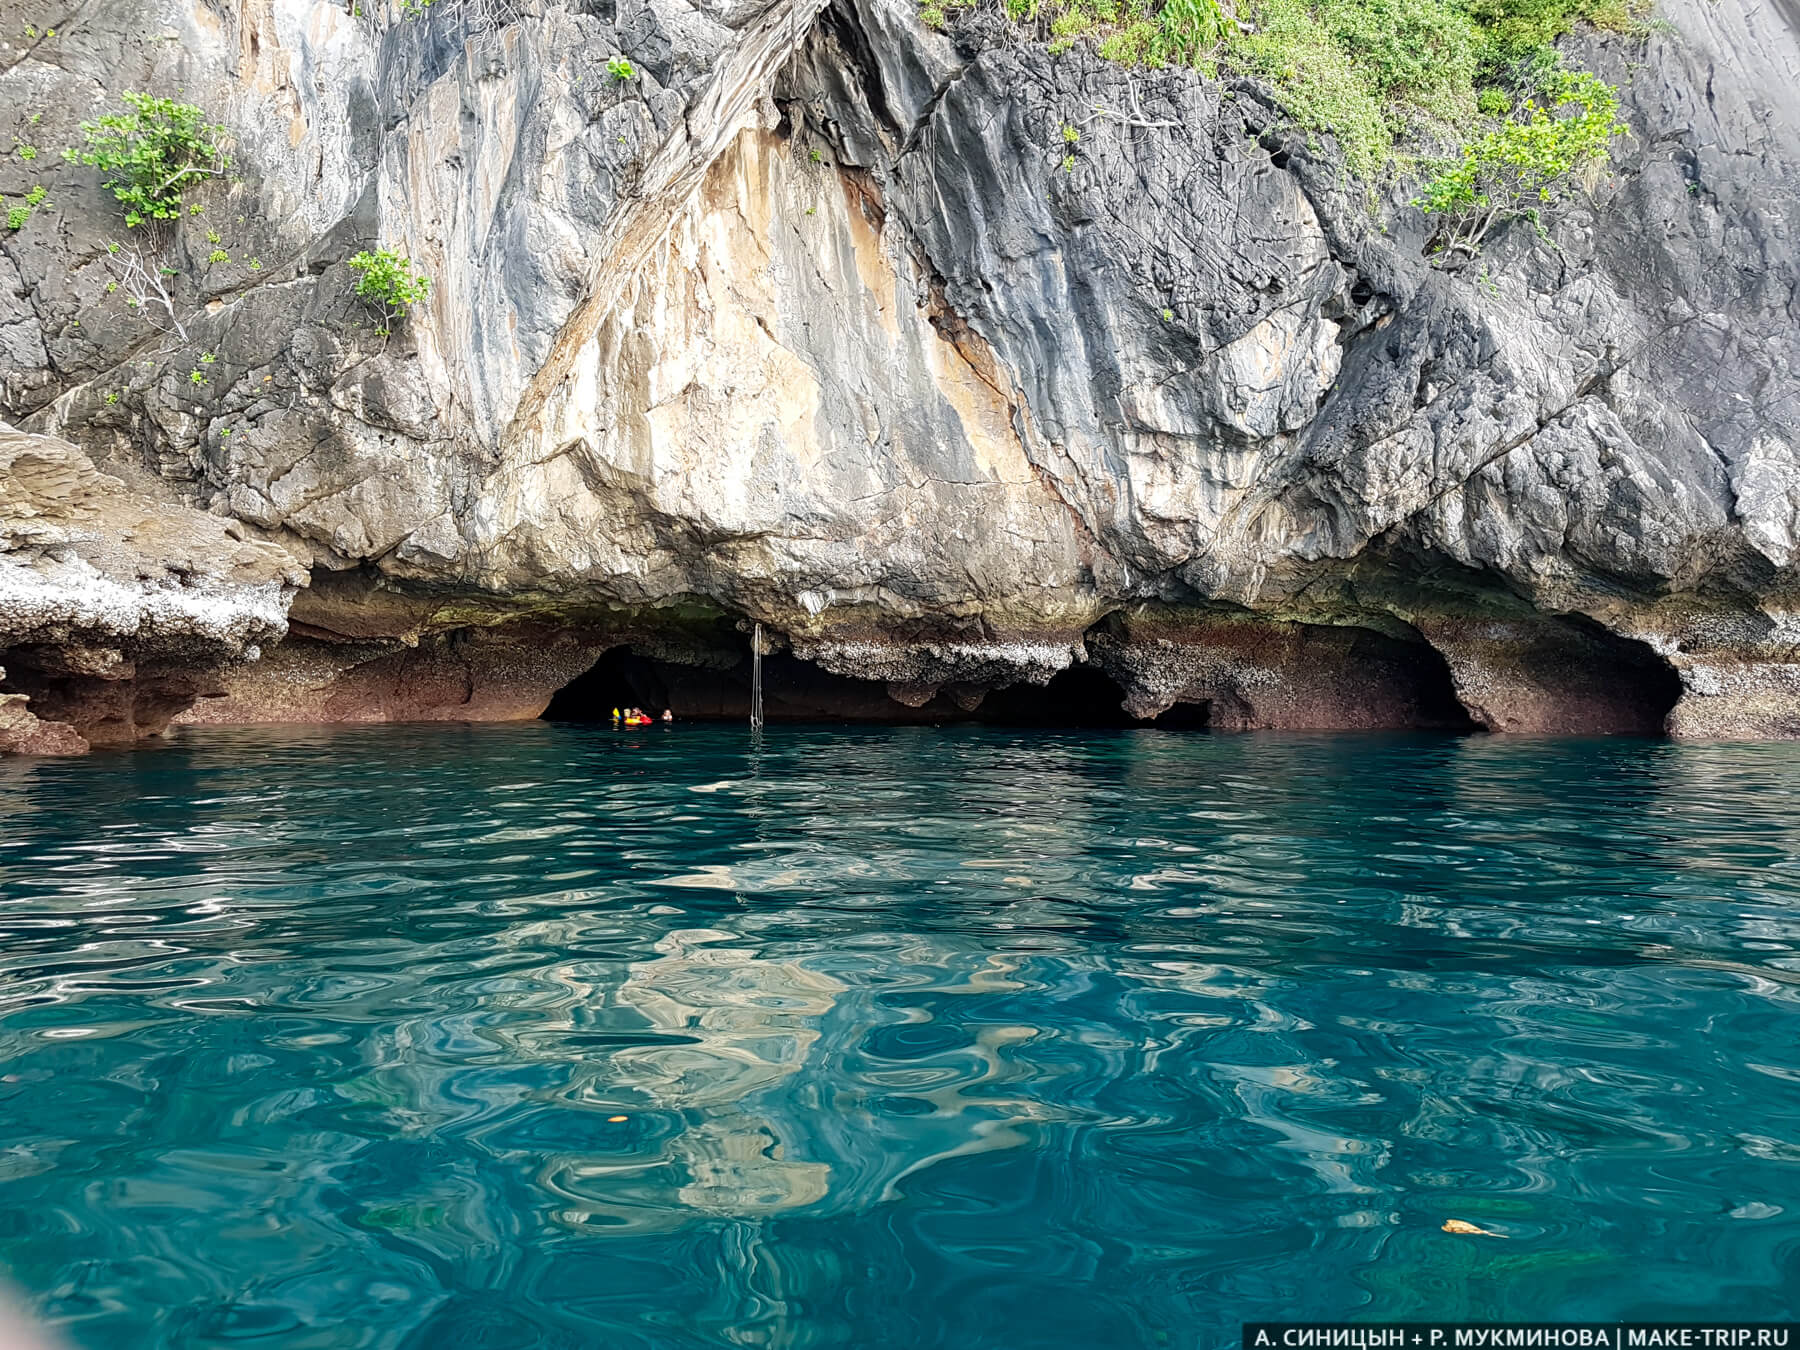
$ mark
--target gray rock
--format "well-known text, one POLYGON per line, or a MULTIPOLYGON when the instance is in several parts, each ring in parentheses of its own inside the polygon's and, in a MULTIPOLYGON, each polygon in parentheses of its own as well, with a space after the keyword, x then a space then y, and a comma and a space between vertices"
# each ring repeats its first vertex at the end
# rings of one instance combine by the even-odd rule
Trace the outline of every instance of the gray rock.
POLYGON ((6 652, 6 671, 0 675, 0 749, 75 754, 94 742, 152 735, 215 682, 221 666, 254 657, 285 634, 287 606, 307 576, 296 560, 275 545, 248 540, 230 522, 131 492, 121 480, 100 473, 82 452, 54 438, 23 435, 0 423, 0 649, 6 652))
MULTIPOLYGON (((183 89, 236 129, 236 180, 208 189, 168 243, 181 336, 119 306, 105 243, 122 232, 91 171, 38 162, 57 209, 0 242, 0 407, 167 497, 236 521, 349 587, 284 668, 312 671, 304 699, 242 672, 209 714, 329 716, 320 681, 365 691, 381 652, 454 649, 462 632, 568 633, 572 664, 618 637, 618 614, 703 661, 721 661, 721 636, 688 642, 689 611, 760 620, 799 656, 921 707, 943 689, 959 702, 1090 659, 1113 674, 1133 711, 1198 701, 1234 725, 1443 721, 1440 693, 1495 730, 1669 730, 1694 735, 1795 734, 1800 326, 1794 317, 1800 47, 1780 11, 1667 0, 1668 33, 1577 39, 1578 56, 1621 86, 1632 135, 1585 200, 1494 236, 1480 265, 1449 274, 1425 263, 1426 223, 1399 189, 1376 201, 1247 82, 1119 68, 1080 46, 1055 58, 992 16, 963 11, 949 37, 923 29, 909 0, 497 5, 444 0, 422 20, 388 22, 301 0, 214 8, 99 0, 46 47, 0 53, 6 104, 44 109, 41 143, 56 146, 122 88, 183 89), (389 339, 351 293, 350 254, 380 244, 410 254, 435 280, 430 300, 389 339), (1359 670, 1380 717, 1352 708, 1359 670), (207 264, 212 229, 231 261, 207 264)), ((441 697, 348 696, 338 706, 433 716, 462 684, 441 697)), ((562 664, 490 703, 521 716, 562 664)), ((23 192, 27 173, 6 160, 0 192, 23 192)))

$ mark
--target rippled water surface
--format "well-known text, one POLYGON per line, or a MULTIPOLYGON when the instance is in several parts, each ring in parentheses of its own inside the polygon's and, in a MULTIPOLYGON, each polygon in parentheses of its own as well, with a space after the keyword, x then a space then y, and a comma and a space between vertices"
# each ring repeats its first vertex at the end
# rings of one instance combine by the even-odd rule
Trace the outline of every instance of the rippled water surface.
POLYGON ((643 733, 538 725, 187 733, 164 747, 0 769, 0 1262, 29 1302, 79 1346, 439 1347, 1210 1347, 1233 1343, 1244 1318, 1783 1318, 1800 1312, 1800 748, 1586 742, 898 730, 670 728, 643 733), (1496 1236, 1444 1233, 1456 1218, 1496 1236))

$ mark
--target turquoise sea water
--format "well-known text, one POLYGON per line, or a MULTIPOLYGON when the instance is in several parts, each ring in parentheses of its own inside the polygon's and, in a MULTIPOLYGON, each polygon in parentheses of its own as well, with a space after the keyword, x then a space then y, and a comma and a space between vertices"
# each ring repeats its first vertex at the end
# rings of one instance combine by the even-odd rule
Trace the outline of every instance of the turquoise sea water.
POLYGON ((0 763, 0 1264, 26 1302, 81 1347, 959 1347, 1222 1347, 1246 1318, 1793 1318, 1800 1302, 1800 747, 1411 738, 775 728, 659 727, 644 733, 539 725, 185 733, 162 747, 77 761, 0 763), (1444 1233, 1457 1218, 1498 1236, 1444 1233))

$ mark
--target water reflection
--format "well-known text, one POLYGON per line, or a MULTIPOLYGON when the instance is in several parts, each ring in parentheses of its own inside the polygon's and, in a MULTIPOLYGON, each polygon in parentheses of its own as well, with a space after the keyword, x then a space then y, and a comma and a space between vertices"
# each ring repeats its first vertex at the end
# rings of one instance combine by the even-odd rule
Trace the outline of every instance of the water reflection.
POLYGON ((1800 1242, 1800 1080, 1795 860, 1800 758, 1791 748, 1430 739, 781 730, 752 748, 729 732, 522 727, 192 734, 162 750, 0 771, 0 1255, 42 1309, 90 1346, 190 1345, 250 1337, 272 1346, 1233 1344, 1239 1319, 1282 1316, 1557 1317, 1792 1316, 1800 1242), (1449 1216, 1507 1235, 1487 1242, 1443 1234, 1449 1216))

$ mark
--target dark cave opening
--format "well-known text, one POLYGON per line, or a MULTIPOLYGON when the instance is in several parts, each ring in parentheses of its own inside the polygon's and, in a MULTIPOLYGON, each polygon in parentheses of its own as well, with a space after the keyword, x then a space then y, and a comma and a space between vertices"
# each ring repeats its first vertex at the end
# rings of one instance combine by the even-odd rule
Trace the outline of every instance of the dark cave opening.
POLYGON ((616 647, 608 650, 587 670, 556 692, 542 716, 542 720, 576 722, 608 722, 614 711, 636 706, 658 717, 670 704, 670 682, 663 672, 664 664, 635 656, 629 647, 616 647))
POLYGON ((990 692, 970 720, 995 725, 1086 728, 1121 728, 1143 726, 1206 726, 1205 705, 1177 705, 1184 717, 1174 717, 1175 709, 1150 723, 1128 716, 1121 707, 1125 691, 1110 677, 1092 665, 1077 664, 1058 672, 1046 685, 1017 684, 990 692), (1199 712, 1199 721, 1183 720, 1199 712))
POLYGON ((1569 710, 1569 730, 1581 734, 1607 734, 1660 738, 1666 734, 1667 719, 1683 693, 1682 679, 1670 662, 1645 641, 1618 634, 1585 615, 1571 613, 1559 616, 1566 635, 1542 638, 1525 648, 1526 669, 1569 710))
MULTIPOLYGON (((1101 664, 1076 663, 1041 685, 1021 682, 993 690, 974 683, 913 687, 837 674, 785 651, 764 656, 764 714, 770 723, 970 724, 1043 729, 1296 730, 1431 730, 1462 733, 1483 729, 1553 734, 1658 734, 1682 687, 1674 671, 1649 646, 1566 617, 1493 634, 1482 628, 1459 628, 1439 635, 1486 683, 1476 706, 1464 706, 1441 646, 1363 628, 1249 624, 1218 620, 1185 635, 1185 642, 1207 658, 1180 701, 1152 720, 1136 719, 1123 709, 1126 691, 1101 664)), ((721 630, 685 665, 626 645, 612 648, 553 696, 543 716, 550 721, 608 723, 615 708, 637 707, 659 718, 665 708, 678 720, 748 721, 751 698, 751 664, 742 635, 721 630)), ((1089 642, 1122 644, 1143 638, 1116 625, 1090 634, 1089 642)))
MULTIPOLYGON (((1094 666, 1077 665, 1061 671, 1044 686, 1021 683, 984 694, 968 689, 941 690, 916 708, 893 697, 884 683, 837 675, 785 652, 764 657, 764 713, 769 722, 827 721, 933 725, 954 723, 1053 728, 1122 728, 1152 726, 1175 729, 1206 728, 1210 706, 1204 703, 1178 704, 1150 723, 1133 718, 1122 710, 1123 689, 1094 666)), ((614 648, 554 695, 542 718, 562 722, 606 723, 616 708, 635 706, 658 718, 666 707, 679 720, 748 720, 751 674, 748 656, 726 668, 677 664, 638 654, 628 647, 614 648)))

